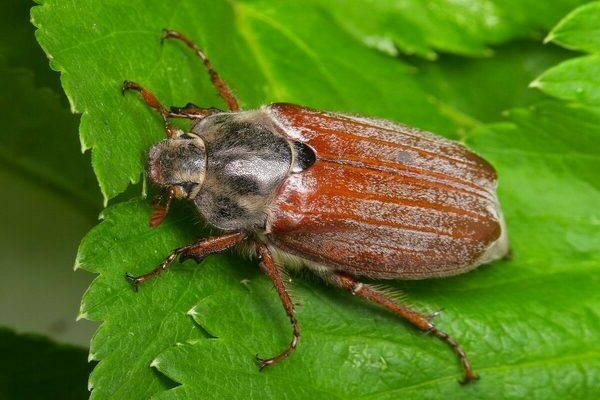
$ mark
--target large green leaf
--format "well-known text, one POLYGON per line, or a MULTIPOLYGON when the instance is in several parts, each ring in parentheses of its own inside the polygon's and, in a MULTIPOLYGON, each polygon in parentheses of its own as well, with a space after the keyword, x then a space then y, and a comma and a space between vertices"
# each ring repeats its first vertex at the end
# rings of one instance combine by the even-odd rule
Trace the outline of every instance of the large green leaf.
MULTIPOLYGON (((122 277, 125 272, 140 273, 159 263, 170 250, 204 234, 195 226, 192 209, 179 207, 158 230, 147 229, 148 202, 136 200, 106 209, 103 222, 86 237, 80 249, 79 266, 100 274, 84 297, 81 316, 104 322, 93 341, 91 356, 101 361, 90 378, 94 398, 190 397, 195 398, 251 397, 255 398, 356 397, 388 398, 409 397, 588 397, 598 389, 598 305, 598 212, 591 206, 598 203, 598 188, 593 179, 599 161, 594 151, 598 124, 595 109, 551 103, 513 112, 509 123, 482 127, 479 120, 488 120, 501 108, 530 102, 522 97, 497 101, 494 91, 510 90, 497 63, 493 79, 484 76, 490 69, 459 71, 460 58, 438 67, 417 63, 423 73, 361 46, 329 9, 288 2, 179 2, 177 7, 160 3, 104 3, 80 2, 76 5, 48 0, 33 12, 40 42, 53 58, 53 66, 63 72, 63 85, 75 109, 83 113, 81 132, 84 142, 93 148, 93 163, 105 196, 112 197, 140 176, 146 147, 162 137, 160 121, 135 98, 121 99, 119 89, 122 79, 134 79, 154 90, 166 104, 220 105, 195 57, 177 44, 158 46, 159 30, 165 26, 182 30, 199 42, 248 108, 270 101, 286 100, 324 108, 384 116, 456 137, 456 131, 480 128, 474 133, 462 135, 497 166, 501 177, 500 193, 508 221, 515 258, 460 277, 436 281, 395 284, 409 292, 410 301, 427 310, 445 309, 437 324, 464 344, 483 380, 467 388, 455 384, 461 373, 450 351, 435 339, 419 334, 393 317, 311 279, 298 279, 293 289, 304 334, 297 355, 260 374, 253 363, 253 354, 272 355, 289 340, 290 327, 274 293, 254 264, 234 256, 213 256, 198 267, 191 262, 176 267, 134 293, 122 277), (479 96, 459 89, 469 88, 469 73, 496 107, 478 107, 479 96), (457 81, 445 86, 444 77, 454 73, 457 81)), ((538 72, 540 64, 531 70, 513 72, 521 83, 538 72)), ((527 60, 527 47, 520 54, 527 60)))

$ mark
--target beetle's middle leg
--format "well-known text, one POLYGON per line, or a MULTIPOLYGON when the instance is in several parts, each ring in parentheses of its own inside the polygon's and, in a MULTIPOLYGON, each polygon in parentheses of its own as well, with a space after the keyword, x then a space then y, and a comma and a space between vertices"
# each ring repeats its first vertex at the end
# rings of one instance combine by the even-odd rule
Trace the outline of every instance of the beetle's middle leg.
POLYGON ((222 112, 223 111, 213 107, 203 108, 190 103, 183 107, 171 107, 167 110, 158 100, 154 94, 137 83, 129 81, 124 81, 122 88, 122 93, 125 94, 126 92, 131 90, 139 92, 142 98, 147 105, 159 112, 163 120, 167 137, 171 138, 176 136, 176 132, 169 124, 168 118, 202 119, 210 115, 222 112))
POLYGON ((261 371, 266 367, 270 366, 288 357, 296 348, 300 335, 299 325, 294 312, 294 305, 286 289, 281 273, 276 266, 271 253, 268 248, 264 243, 257 243, 256 245, 259 256, 261 260, 260 265, 261 270, 270 278, 287 314, 291 323, 293 332, 292 339, 286 349, 279 354, 271 358, 266 359, 260 358, 257 354, 256 359, 261 371))
POLYGON ((451 347, 453 351, 457 356, 463 368, 464 374, 464 379, 460 382, 465 384, 478 379, 477 375, 474 373, 466 354, 459 344, 446 333, 436 328, 428 317, 399 304, 384 294, 376 290, 369 285, 361 283, 349 275, 342 273, 332 273, 324 277, 330 282, 337 286, 347 290, 356 295, 378 304, 404 319, 420 330, 434 335, 451 347))
POLYGON ((184 261, 185 259, 192 258, 199 262, 206 256, 226 250, 236 245, 242 241, 247 237, 245 233, 241 232, 237 232, 216 237, 204 238, 190 245, 176 249, 157 267, 148 273, 138 276, 134 276, 128 273, 125 276, 128 281, 132 283, 137 290, 138 285, 158 275, 169 267, 174 260, 179 257, 180 261, 184 261))

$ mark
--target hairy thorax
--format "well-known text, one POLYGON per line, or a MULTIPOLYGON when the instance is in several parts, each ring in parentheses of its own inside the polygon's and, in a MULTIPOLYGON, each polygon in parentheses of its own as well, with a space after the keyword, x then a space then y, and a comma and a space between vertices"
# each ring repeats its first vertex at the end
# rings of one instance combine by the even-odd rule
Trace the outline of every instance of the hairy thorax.
POLYGON ((194 199, 195 204, 208 223, 223 230, 250 230, 264 228, 266 221, 266 212, 279 184, 283 181, 290 171, 293 159, 292 146, 287 140, 277 134, 276 130, 260 111, 251 111, 233 114, 229 113, 218 114, 204 119, 193 127, 192 132, 200 136, 205 144, 207 157, 205 178, 201 189, 194 199))

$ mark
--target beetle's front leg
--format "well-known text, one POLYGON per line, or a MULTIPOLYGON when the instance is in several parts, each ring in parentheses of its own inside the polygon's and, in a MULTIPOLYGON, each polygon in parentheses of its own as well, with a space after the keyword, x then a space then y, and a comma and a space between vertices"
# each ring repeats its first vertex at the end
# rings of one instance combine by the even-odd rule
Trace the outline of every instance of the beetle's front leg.
POLYGON ((436 328, 428 317, 397 303, 389 297, 373 288, 369 285, 361 283, 349 275, 342 273, 332 273, 324 277, 330 282, 337 286, 347 290, 353 294, 364 298, 380 305, 397 315, 401 317, 422 331, 432 334, 450 346, 453 351, 457 356, 463 368, 464 373, 464 377, 461 383, 465 384, 478 379, 477 375, 474 373, 466 354, 459 344, 446 333, 436 328))
POLYGON ((237 232, 231 234, 215 237, 204 238, 190 245, 176 249, 157 267, 148 273, 138 276, 134 276, 128 273, 125 276, 128 281, 132 283, 137 290, 138 285, 158 275, 169 267, 174 260, 179 257, 180 261, 184 261, 185 259, 192 258, 199 262, 205 257, 211 254, 221 252, 235 246, 246 238, 246 234, 242 232, 237 232))
POLYGON ((168 123, 169 112, 158 100, 154 94, 137 83, 130 81, 124 81, 122 87, 122 93, 124 96, 126 92, 131 91, 135 91, 139 93, 146 104, 147 105, 157 111, 162 117, 167 137, 172 138, 176 136, 176 130, 168 123))
POLYGON ((267 246, 263 243, 256 243, 257 251, 261 260, 260 265, 261 270, 270 278, 288 316, 292 326, 292 339, 286 349, 279 354, 271 358, 266 359, 260 358, 257 354, 256 359, 261 371, 266 367, 270 366, 288 357, 293 352, 297 345, 300 335, 299 325, 294 312, 294 305, 287 291, 281 274, 274 262, 272 255, 267 246))

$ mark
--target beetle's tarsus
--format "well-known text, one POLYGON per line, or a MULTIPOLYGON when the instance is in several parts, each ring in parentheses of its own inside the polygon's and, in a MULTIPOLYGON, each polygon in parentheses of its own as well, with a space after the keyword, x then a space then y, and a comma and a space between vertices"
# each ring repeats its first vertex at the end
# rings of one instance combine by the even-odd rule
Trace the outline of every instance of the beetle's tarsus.
POLYGON ((479 375, 473 374, 468 374, 470 375, 465 375, 465 377, 461 380, 458 381, 460 385, 466 385, 472 382, 474 383, 480 379, 479 375))
POLYGON ((131 283, 136 293, 137 292, 138 292, 139 285, 141 282, 140 278, 129 273, 125 273, 125 277, 127 281, 131 283))
POLYGON ((161 45, 163 45, 165 40, 172 38, 176 36, 177 32, 174 31, 170 29, 164 28, 163 27, 160 43, 161 41, 161 45))
POLYGON ((257 353, 255 356, 255 361, 259 369, 259 372, 262 372, 265 368, 274 364, 274 363, 273 359, 265 359, 261 358, 257 353))
POLYGON ((134 83, 134 82, 126 80, 125 80, 122 85, 121 91, 123 96, 125 96, 126 92, 130 90, 132 90, 138 85, 134 83))

